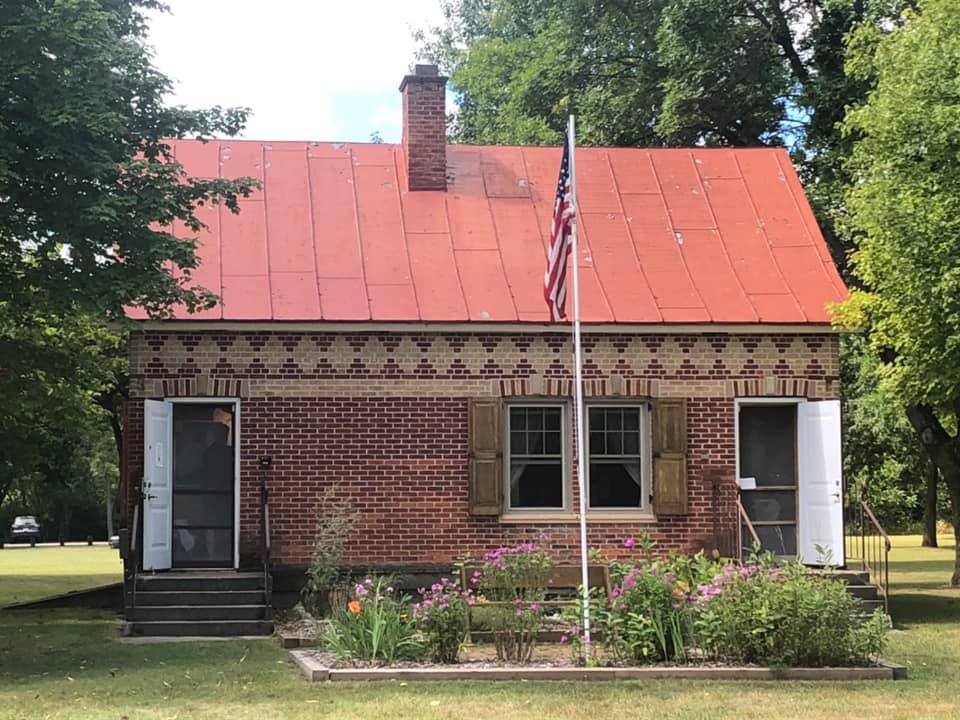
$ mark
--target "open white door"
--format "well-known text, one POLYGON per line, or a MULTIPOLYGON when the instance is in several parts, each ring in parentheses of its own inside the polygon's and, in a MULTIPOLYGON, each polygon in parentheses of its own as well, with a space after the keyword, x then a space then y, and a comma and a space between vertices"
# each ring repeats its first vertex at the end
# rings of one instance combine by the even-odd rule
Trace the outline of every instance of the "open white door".
POLYGON ((817 547, 829 552, 831 565, 845 565, 843 526, 841 428, 840 400, 803 402, 798 405, 798 460, 799 480, 798 553, 806 564, 823 564, 825 559, 817 547))
POLYGON ((173 427, 173 405, 168 402, 146 400, 144 404, 144 466, 143 561, 144 570, 162 570, 171 568, 172 548, 172 449, 173 427))

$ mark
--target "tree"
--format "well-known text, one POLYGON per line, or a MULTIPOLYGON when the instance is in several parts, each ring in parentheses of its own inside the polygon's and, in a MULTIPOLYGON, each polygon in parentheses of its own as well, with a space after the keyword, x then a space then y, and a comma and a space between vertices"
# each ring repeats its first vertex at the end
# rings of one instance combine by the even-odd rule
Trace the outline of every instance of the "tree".
POLYGON ((906 23, 887 32, 875 27, 863 27, 853 38, 848 67, 853 76, 873 84, 866 103, 850 112, 843 127, 857 139, 848 169, 854 180, 846 196, 850 228, 858 247, 853 259, 853 271, 864 287, 853 291, 840 320, 868 328, 871 347, 884 360, 879 372, 884 386, 905 403, 907 418, 938 468, 950 495, 958 554, 951 584, 960 585, 960 345, 960 145, 960 20, 953 0, 923 0, 918 12, 908 14, 906 23))
MULTIPOLYGON (((69 432, 75 423, 104 422, 104 414, 95 412, 97 402, 117 413, 123 383, 122 350, 104 323, 122 319, 124 306, 138 305, 159 316, 178 305, 195 308, 215 303, 215 295, 191 281, 197 261, 194 241, 182 235, 202 229, 194 211, 198 204, 222 202, 232 211, 255 183, 252 179, 195 178, 187 176, 165 142, 169 138, 233 135, 240 130, 248 112, 243 109, 189 109, 164 103, 172 83, 152 65, 151 53, 145 45, 146 11, 165 9, 158 0, 5 0, 0 8, 0 386, 0 503, 18 479, 33 476, 52 450, 35 432, 56 417, 69 432), (171 233, 175 222, 181 238, 171 233)), ((90 457, 63 444, 54 454, 68 464, 90 457)), ((49 476, 65 469, 49 467, 49 476)))

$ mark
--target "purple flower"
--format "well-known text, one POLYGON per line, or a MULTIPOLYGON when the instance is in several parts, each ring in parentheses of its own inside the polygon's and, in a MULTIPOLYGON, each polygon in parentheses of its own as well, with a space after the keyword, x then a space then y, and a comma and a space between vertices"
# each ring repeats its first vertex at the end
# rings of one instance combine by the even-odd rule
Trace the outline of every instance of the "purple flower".
POLYGON ((361 584, 357 584, 355 587, 355 593, 357 597, 364 597, 368 592, 367 588, 361 584))
POLYGON ((629 537, 624 540, 623 544, 624 548, 633 549, 636 545, 636 539, 633 537, 629 537))
POLYGON ((561 635, 559 639, 560 643, 564 643, 568 642, 569 639, 567 635, 561 635))

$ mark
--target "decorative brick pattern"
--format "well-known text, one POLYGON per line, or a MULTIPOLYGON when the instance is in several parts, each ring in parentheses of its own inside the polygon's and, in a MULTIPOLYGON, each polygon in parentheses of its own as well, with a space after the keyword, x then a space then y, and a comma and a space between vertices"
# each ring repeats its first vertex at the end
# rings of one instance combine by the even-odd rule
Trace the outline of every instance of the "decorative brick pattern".
MULTIPOLYGON (((363 518, 348 546, 348 561, 358 564, 445 565, 462 555, 546 533, 554 550, 573 560, 579 554, 576 522, 517 524, 467 514, 467 399, 480 396, 568 396, 572 392, 569 334, 315 333, 224 332, 186 333, 148 330, 131 338, 131 398, 127 426, 127 486, 136 490, 143 472, 143 398, 203 395, 240 398, 241 500, 241 554, 248 562, 256 555, 260 537, 258 458, 274 457, 267 483, 271 490, 275 561, 282 565, 303 565, 310 556, 317 497, 324 487, 332 485, 356 501, 363 518)), ((662 548, 690 550, 715 545, 734 528, 735 471, 734 396, 839 397, 837 336, 596 334, 587 336, 592 373, 585 386, 589 397, 688 397, 689 515, 642 523, 595 523, 590 526, 590 544, 616 554, 624 537, 646 529, 662 548)))

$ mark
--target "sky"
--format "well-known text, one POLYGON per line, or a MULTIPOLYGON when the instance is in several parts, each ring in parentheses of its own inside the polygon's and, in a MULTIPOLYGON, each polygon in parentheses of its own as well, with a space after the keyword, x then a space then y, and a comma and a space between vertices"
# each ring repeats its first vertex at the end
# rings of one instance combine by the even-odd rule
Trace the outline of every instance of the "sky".
POLYGON ((171 13, 153 14, 149 42, 154 48, 156 66, 175 81, 175 92, 169 102, 198 108, 216 105, 250 107, 253 112, 241 137, 262 140, 368 141, 376 130, 385 142, 398 142, 401 134, 401 101, 398 85, 417 57, 413 30, 440 24, 439 0, 165 0, 171 13))

